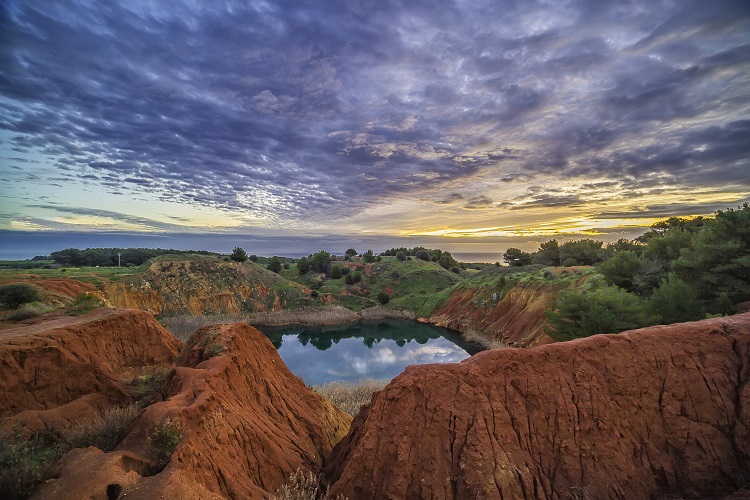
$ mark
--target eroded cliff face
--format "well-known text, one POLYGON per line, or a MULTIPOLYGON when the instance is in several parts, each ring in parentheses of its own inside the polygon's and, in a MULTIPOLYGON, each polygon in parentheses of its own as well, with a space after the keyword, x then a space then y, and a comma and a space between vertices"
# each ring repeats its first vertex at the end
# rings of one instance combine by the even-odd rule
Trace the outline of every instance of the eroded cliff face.
POLYGON ((327 476, 334 494, 343 494, 351 500, 381 498, 596 498, 703 497, 726 494, 744 487, 750 480, 750 313, 725 318, 650 328, 525 349, 499 349, 480 353, 459 364, 412 366, 375 396, 354 421, 350 434, 332 451, 327 476))
POLYGON ((152 315, 138 310, 114 310, 101 308, 83 316, 68 316, 60 313, 38 318, 36 324, 19 326, 0 330, 0 380, 2 384, 2 396, 0 402, 1 429, 7 430, 15 426, 31 431, 65 427, 75 420, 96 415, 104 408, 133 401, 134 396, 122 382, 122 369, 173 363, 183 343, 159 325, 152 315))
POLYGON ((550 306, 561 287, 536 283, 525 285, 516 285, 503 295, 502 289, 487 289, 483 288, 459 289, 428 318, 428 322, 488 340, 492 343, 506 346, 527 347, 554 342, 544 331, 546 320, 545 312, 550 306))
MULTIPOLYGON (((121 282, 104 283, 102 288, 107 300, 115 307, 140 308, 154 314, 204 314, 276 311, 285 306, 284 290, 292 286, 276 275, 253 266, 231 262, 218 262, 206 260, 159 260, 152 263, 148 271, 131 277, 121 282)), ((302 295, 305 291, 300 287, 288 293, 302 295)))
POLYGON ((323 459, 348 430, 351 418, 322 397, 310 390, 286 368, 270 341, 254 328, 241 324, 210 326, 196 332, 188 342, 186 355, 162 393, 164 400, 149 406, 135 423, 133 429, 116 451, 104 453, 94 448, 74 450, 64 457, 60 478, 49 482, 36 492, 35 498, 106 498, 107 491, 116 491, 125 498, 269 498, 296 469, 318 472, 323 465, 323 459), (156 461, 149 439, 155 426, 167 419, 180 422, 182 438, 162 471, 155 468, 156 461))

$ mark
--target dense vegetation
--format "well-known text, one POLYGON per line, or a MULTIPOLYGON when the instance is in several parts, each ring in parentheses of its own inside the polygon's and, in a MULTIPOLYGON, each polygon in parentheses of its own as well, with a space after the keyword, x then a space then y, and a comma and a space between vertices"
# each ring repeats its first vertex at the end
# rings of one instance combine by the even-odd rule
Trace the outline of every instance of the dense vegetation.
POLYGON ((559 293, 548 315, 550 335, 559 340, 583 337, 598 333, 613 333, 637 327, 702 319, 707 316, 732 313, 736 304, 750 300, 750 206, 746 203, 741 207, 718 212, 713 219, 700 218, 688 219, 673 217, 653 225, 650 231, 633 241, 621 240, 604 248, 601 242, 585 240, 558 245, 555 239, 542 245, 539 252, 529 255, 532 261, 538 262, 543 260, 565 264, 571 260, 595 264, 602 278, 590 280, 586 285, 559 293))
POLYGON ((88 248, 84 250, 70 248, 63 250, 50 253, 50 259, 64 266, 80 267, 87 266, 138 266, 155 257, 168 254, 183 255, 191 254, 210 255, 218 255, 212 252, 202 251, 188 251, 139 248, 88 248))

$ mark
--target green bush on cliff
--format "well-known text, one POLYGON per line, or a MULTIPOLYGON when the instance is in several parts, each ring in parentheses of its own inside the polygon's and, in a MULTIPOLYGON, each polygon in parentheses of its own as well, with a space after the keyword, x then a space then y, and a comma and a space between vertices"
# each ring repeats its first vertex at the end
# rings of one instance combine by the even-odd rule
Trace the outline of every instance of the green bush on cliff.
POLYGON ((37 289, 27 284, 10 284, 6 285, 0 286, 0 304, 9 309, 16 309, 22 305, 25 304, 38 301, 40 298, 37 289))

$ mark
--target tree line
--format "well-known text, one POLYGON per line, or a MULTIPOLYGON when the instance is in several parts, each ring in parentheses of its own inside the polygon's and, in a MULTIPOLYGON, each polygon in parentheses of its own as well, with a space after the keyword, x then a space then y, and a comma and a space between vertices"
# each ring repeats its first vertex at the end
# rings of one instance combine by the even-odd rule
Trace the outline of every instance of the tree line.
POLYGON ((204 251, 188 251, 160 249, 136 248, 88 248, 83 250, 73 248, 69 248, 60 251, 52 252, 49 257, 60 265, 74 267, 119 266, 138 266, 155 257, 168 254, 183 255, 187 254, 218 255, 212 252, 204 251))

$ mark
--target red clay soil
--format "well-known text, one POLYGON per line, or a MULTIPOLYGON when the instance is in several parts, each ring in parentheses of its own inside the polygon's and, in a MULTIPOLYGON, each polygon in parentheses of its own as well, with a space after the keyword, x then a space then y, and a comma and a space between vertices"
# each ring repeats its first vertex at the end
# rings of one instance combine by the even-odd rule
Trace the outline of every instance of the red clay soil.
POLYGON ((162 327, 150 314, 135 310, 114 310, 101 308, 82 316, 67 316, 59 314, 35 318, 36 324, 0 330, 0 380, 2 384, 2 396, 0 400, 0 415, 3 419, 2 428, 7 429, 18 424, 28 430, 64 426, 74 420, 90 416, 111 405, 132 401, 133 397, 115 373, 125 367, 160 364, 173 362, 180 350, 182 343, 162 327))
POLYGON ((116 451, 105 454, 94 448, 73 451, 64 457, 61 477, 44 485, 36 493, 35 498, 106 498, 107 491, 119 491, 123 498, 269 498, 298 469, 317 472, 322 468, 324 457, 348 431, 351 419, 325 399, 308 389, 302 381, 290 372, 269 340, 254 328, 241 324, 209 326, 196 332, 187 344, 188 354, 164 389, 164 401, 149 406, 136 422, 133 429, 116 451), (155 458, 148 439, 154 426, 168 418, 180 421, 182 437, 164 469, 159 472, 154 471, 155 458))
POLYGON ((527 347, 551 343, 552 339, 543 332, 546 321, 545 312, 550 306, 559 289, 541 284, 517 285, 498 301, 494 301, 490 298, 482 301, 476 297, 484 291, 480 289, 457 290, 429 319, 431 323, 465 333, 474 332, 492 341, 500 341, 506 346, 527 347))
POLYGON ((34 285, 50 293, 67 297, 74 298, 81 293, 94 293, 100 296, 102 292, 94 286, 74 279, 62 278, 51 278, 47 279, 27 278, 18 279, 17 277, 9 277, 7 278, 0 278, 0 284, 17 283, 22 283, 34 285))
POLYGON ((326 475, 334 493, 353 499, 571 498, 627 498, 716 497, 740 490, 750 484, 750 313, 729 317, 638 330, 525 349, 487 350, 459 364, 411 366, 374 397, 353 422, 351 433, 332 451, 326 475))

